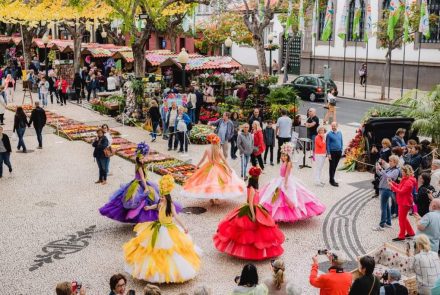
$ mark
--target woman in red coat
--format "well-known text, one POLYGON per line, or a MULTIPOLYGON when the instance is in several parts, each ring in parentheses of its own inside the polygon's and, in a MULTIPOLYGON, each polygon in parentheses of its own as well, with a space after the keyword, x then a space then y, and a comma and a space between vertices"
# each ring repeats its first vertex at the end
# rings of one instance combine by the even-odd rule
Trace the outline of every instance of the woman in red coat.
POLYGON ((61 102, 61 106, 66 105, 67 105, 67 97, 68 85, 67 80, 60 76, 60 78, 56 81, 56 85, 55 86, 58 92, 61 102))
POLYGON ((412 207, 414 201, 413 198, 413 193, 417 188, 417 181, 414 176, 414 171, 410 165, 406 165, 401 168, 402 174, 402 178, 399 184, 390 180, 388 180, 391 189, 396 195, 396 200, 398 207, 398 218, 400 230, 398 237, 393 239, 393 241, 401 241, 408 237, 413 237, 415 234, 408 219, 408 213, 412 207))
POLYGON ((266 147, 264 142, 264 138, 261 126, 259 121, 255 120, 252 124, 252 131, 254 138, 254 151, 251 155, 251 162, 253 166, 257 166, 257 159, 261 169, 264 170, 264 166, 262 158, 262 154, 265 150, 266 147))

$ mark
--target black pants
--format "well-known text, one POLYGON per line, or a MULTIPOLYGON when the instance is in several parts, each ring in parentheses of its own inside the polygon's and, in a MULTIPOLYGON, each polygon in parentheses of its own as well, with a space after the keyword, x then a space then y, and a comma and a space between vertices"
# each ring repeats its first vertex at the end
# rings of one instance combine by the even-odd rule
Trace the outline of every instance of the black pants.
POLYGON ((233 135, 233 137, 232 137, 230 142, 231 144, 231 150, 230 148, 231 158, 233 159, 237 158, 236 153, 238 149, 237 144, 237 139, 238 135, 233 135))
POLYGON ((56 101, 59 102, 59 98, 58 94, 56 90, 50 90, 50 96, 51 104, 53 104, 53 96, 55 93, 56 101))
POLYGON ((62 93, 61 90, 59 94, 60 98, 61 104, 67 104, 67 93, 62 93))
POLYGON ((266 146, 266 148, 264 154, 264 162, 266 163, 268 152, 270 152, 270 163, 273 163, 273 145, 269 145, 271 146, 266 146))
POLYGON ((281 153, 281 147, 284 143, 289 142, 291 141, 291 137, 287 138, 278 137, 278 144, 277 159, 277 163, 281 162, 280 161, 281 153))
POLYGON ((331 151, 330 154, 331 158, 329 161, 329 177, 330 183, 334 183, 335 182, 334 178, 337 167, 339 162, 342 155, 342 151, 331 151))
POLYGON ((173 127, 169 127, 168 130, 168 137, 169 135, 168 142, 168 149, 173 149, 171 148, 177 149, 178 143, 178 138, 176 134, 173 132, 175 132, 175 128, 173 127), (174 139, 174 144, 173 142, 174 139))
POLYGON ((363 85, 366 83, 366 75, 362 75, 361 77, 360 75, 360 84, 363 85))
POLYGON ((188 143, 187 132, 177 132, 177 136, 180 148, 179 149, 180 152, 184 152, 183 151, 187 152, 188 150, 188 143))
POLYGON ((200 114, 201 110, 201 105, 197 105, 196 103, 195 114, 195 123, 196 125, 199 121, 200 114))
POLYGON ((81 101, 81 89, 75 88, 75 97, 78 103, 81 101))
POLYGON ((4 114, 0 114, 0 124, 3 125, 4 123, 4 114))
POLYGON ((37 137, 38 142, 40 149, 42 146, 42 132, 43 128, 41 127, 35 127, 35 129, 37 137))
POLYGON ((257 156, 256 156, 253 154, 251 154, 251 162, 252 166, 256 166, 257 165, 257 161, 258 159, 258 163, 261 169, 264 170, 264 165, 263 161, 262 156, 261 154, 257 156))

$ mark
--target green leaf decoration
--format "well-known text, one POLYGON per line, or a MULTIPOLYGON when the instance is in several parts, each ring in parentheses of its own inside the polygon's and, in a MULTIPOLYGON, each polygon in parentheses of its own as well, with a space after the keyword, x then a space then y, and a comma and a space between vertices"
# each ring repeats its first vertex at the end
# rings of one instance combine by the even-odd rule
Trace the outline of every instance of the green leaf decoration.
POLYGON ((124 200, 126 202, 132 198, 134 194, 137 190, 139 186, 139 182, 137 181, 133 181, 130 185, 128 189, 125 197, 124 200))
POLYGON ((272 204, 275 203, 278 199, 280 194, 279 191, 280 191, 278 187, 274 192, 272 196, 271 202, 272 204))
POLYGON ((159 221, 155 221, 150 225, 150 229, 154 230, 153 231, 151 243, 152 248, 154 248, 156 243, 160 227, 161 227, 161 223, 159 221))
POLYGON ((248 204, 244 205, 244 206, 240 208, 238 215, 240 217, 244 217, 242 216, 248 215, 250 218, 251 216, 250 208, 248 204))

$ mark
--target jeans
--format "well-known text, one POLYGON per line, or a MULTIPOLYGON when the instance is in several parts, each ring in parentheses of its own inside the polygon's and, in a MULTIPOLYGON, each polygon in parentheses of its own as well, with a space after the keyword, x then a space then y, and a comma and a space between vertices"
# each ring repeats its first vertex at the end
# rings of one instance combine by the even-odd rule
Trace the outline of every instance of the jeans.
POLYGON ((181 131, 177 132, 177 137, 179 142, 180 148, 180 152, 184 152, 183 151, 187 152, 188 150, 188 136, 186 131, 181 131))
POLYGON ((266 163, 268 152, 270 152, 270 161, 271 165, 273 162, 273 145, 269 145, 268 147, 267 145, 264 153, 264 162, 266 163))
POLYGON ((250 158, 250 155, 241 154, 240 156, 241 160, 241 177, 245 177, 247 173, 247 166, 249 162, 250 158))
POLYGON ((239 136, 234 134, 232 138, 231 139, 230 144, 231 142, 231 150, 230 148, 231 158, 233 159, 237 158, 236 153, 238 149, 237 144, 237 137, 239 136))
POLYGON ((178 138, 176 134, 173 132, 175 132, 175 128, 173 127, 169 127, 168 130, 169 134, 167 135, 169 136, 168 143, 168 149, 172 149, 172 146, 175 149, 177 149, 178 143, 178 138), (174 139, 174 144, 173 142, 174 139))
POLYGON ((42 147, 42 129, 44 128, 40 127, 37 127, 39 128, 35 128, 36 133, 39 146, 40 147, 42 147))
POLYGON ((391 215, 396 214, 397 217, 398 214, 398 207, 395 194, 392 194, 391 211, 391 215))
POLYGON ((10 162, 10 153, 8 152, 3 152, 1 153, 0 154, 0 177, 4 176, 3 175, 3 162, 9 169, 9 171, 12 171, 12 166, 10 162))
POLYGON ((340 159, 342 155, 342 151, 331 151, 330 154, 331 158, 329 161, 329 177, 330 183, 335 183, 334 177, 340 159))
POLYGON ((95 89, 88 89, 87 100, 88 101, 90 101, 91 94, 93 93, 93 98, 95 99, 97 95, 96 96, 97 90, 95 89))
POLYGON ((411 206, 407 206, 399 205, 398 208, 398 217, 399 225, 400 229, 398 237, 400 239, 405 239, 405 234, 406 234, 410 236, 414 236, 415 234, 412 228, 407 216, 409 212, 412 207, 411 206))
POLYGON ((107 179, 108 170, 109 162, 109 158, 105 157, 97 157, 96 159, 99 170, 99 180, 102 181, 106 181, 107 179))
POLYGON ((379 189, 380 197, 381 215, 381 219, 379 224, 382 228, 386 224, 391 226, 391 210, 389 202, 392 197, 393 193, 391 190, 387 189, 379 189))
POLYGON ((25 153, 27 149, 26 148, 23 138, 26 128, 17 128, 16 130, 18 137, 18 144, 17 148, 19 151, 22 146, 25 153))
POLYGON ((280 137, 278 137, 278 144, 277 159, 277 163, 281 162, 280 161, 281 155, 281 147, 284 143, 289 142, 291 141, 291 137, 286 138, 280 137))
POLYGON ((195 121, 195 108, 192 109, 188 109, 188 115, 190 118, 193 124, 197 123, 195 121))
POLYGON ((45 93, 40 92, 40 100, 43 106, 47 106, 48 103, 47 100, 48 93, 47 92, 45 93))
POLYGON ((157 127, 159 126, 159 122, 157 121, 152 121, 152 131, 151 135, 153 139, 156 139, 157 135, 157 127))

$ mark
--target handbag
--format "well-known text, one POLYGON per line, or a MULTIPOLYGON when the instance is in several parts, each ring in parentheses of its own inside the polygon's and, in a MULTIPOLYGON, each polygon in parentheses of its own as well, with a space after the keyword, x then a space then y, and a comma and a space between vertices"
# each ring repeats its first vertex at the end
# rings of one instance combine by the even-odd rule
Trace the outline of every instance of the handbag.
POLYGON ((149 118, 145 121, 144 128, 144 129, 150 132, 152 132, 153 131, 152 122, 151 118, 149 118))
POLYGON ((109 146, 105 148, 104 151, 104 156, 108 158, 114 155, 114 154, 113 150, 111 146, 109 146))
POLYGON ((191 101, 188 101, 186 105, 187 109, 193 109, 193 105, 191 101))
POLYGON ((371 295, 371 293, 375 285, 375 282, 376 278, 377 277, 373 276, 374 280, 373 278, 373 282, 369 292, 368 295, 371 295))

